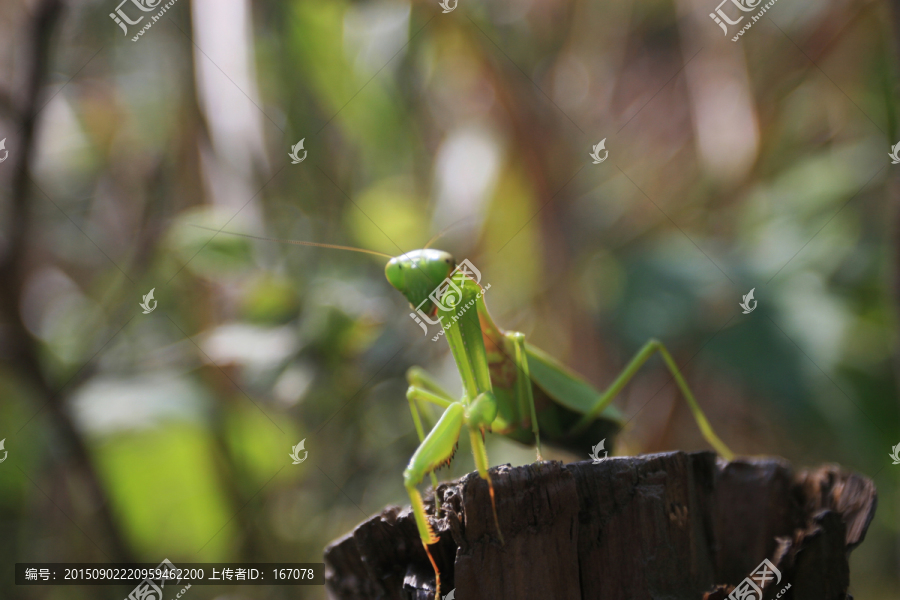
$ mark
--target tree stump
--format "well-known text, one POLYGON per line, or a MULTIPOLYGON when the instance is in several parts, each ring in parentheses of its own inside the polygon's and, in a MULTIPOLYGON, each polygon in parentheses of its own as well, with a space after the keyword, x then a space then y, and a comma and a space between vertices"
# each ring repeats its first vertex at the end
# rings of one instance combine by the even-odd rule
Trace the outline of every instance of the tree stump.
MULTIPOLYGON (((634 457, 611 457, 598 462, 542 462, 520 467, 500 466, 491 470, 503 543, 499 540, 486 482, 473 472, 456 481, 440 484, 435 492, 441 507, 440 518, 434 518, 434 493, 425 500, 441 542, 431 547, 441 573, 441 594, 464 600, 489 599, 541 600, 554 599, 674 599, 715 600, 727 598, 735 586, 748 587, 745 578, 760 585, 762 600, 848 600, 849 552, 862 541, 876 509, 876 489, 870 479, 828 465, 794 474, 786 460, 768 458, 721 461, 712 452, 674 452, 634 457), (773 569, 758 571, 765 558, 773 569)), ((434 597, 434 573, 423 549, 410 508, 389 507, 325 548, 327 590, 332 598, 346 600, 382 598, 427 600, 434 597)), ((759 592, 738 598, 760 600, 759 592)))

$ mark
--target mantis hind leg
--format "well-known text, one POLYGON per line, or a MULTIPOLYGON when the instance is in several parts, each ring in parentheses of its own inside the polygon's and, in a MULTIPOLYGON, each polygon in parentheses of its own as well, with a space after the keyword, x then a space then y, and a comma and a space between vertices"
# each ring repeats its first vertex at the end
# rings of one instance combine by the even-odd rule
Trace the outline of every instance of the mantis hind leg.
POLYGON ((461 429, 465 420, 465 410, 462 404, 453 402, 449 404, 435 426, 425 438, 411 458, 404 474, 404 483, 410 498, 413 512, 418 531, 427 555, 435 571, 436 585, 436 598, 440 596, 440 572, 427 546, 437 543, 439 539, 428 520, 423 500, 416 486, 424 479, 425 475, 431 473, 441 465, 449 463, 456 449, 461 429))
POLYGON ((732 460, 734 456, 733 452, 723 443, 715 433, 697 402, 675 362, 663 344, 659 340, 651 339, 634 357, 609 388, 598 398, 596 403, 574 427, 574 433, 582 430, 600 414, 627 384, 640 368, 655 352, 659 352, 672 375, 692 413, 703 436, 720 455, 727 460, 732 460))

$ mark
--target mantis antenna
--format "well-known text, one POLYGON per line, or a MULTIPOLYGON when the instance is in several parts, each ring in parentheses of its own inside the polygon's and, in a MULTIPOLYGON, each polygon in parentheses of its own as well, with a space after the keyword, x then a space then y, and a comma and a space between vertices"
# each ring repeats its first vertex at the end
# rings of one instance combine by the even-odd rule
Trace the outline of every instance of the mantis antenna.
POLYGON ((434 236, 427 242, 423 248, 426 249, 430 248, 431 245, 441 237, 447 233, 450 229, 463 222, 475 218, 474 214, 469 216, 464 217, 447 226, 434 236))
POLYGON ((389 258, 393 258, 391 255, 375 251, 346 246, 322 243, 267 237, 241 233, 225 231, 198 225, 190 225, 194 227, 220 233, 264 241, 268 241, 298 245, 317 247, 351 251, 375 255, 389 258))

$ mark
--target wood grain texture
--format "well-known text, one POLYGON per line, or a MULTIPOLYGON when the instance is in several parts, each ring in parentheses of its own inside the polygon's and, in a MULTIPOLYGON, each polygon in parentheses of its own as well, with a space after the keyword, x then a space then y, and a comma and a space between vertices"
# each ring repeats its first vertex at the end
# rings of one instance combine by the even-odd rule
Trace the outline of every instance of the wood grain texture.
MULTIPOLYGON (((474 473, 436 488, 442 515, 432 519, 441 542, 432 547, 442 573, 442 595, 454 590, 458 600, 496 599, 704 599, 724 598, 767 557, 779 570, 782 578, 764 587, 764 599, 772 598, 789 584, 784 600, 849 600, 849 552, 862 541, 876 508, 876 492, 871 480, 829 465, 795 474, 787 462, 780 459, 747 459, 725 463, 709 452, 673 453, 607 459, 598 464, 545 462, 518 467, 502 466, 491 469, 504 544, 500 540, 492 513, 487 484, 474 473)), ((327 589, 331 598, 345 600, 380 598, 428 600, 434 597, 434 574, 420 543, 410 508, 389 507, 328 547, 325 552, 327 589)), ((425 499, 432 518, 435 493, 425 499)))

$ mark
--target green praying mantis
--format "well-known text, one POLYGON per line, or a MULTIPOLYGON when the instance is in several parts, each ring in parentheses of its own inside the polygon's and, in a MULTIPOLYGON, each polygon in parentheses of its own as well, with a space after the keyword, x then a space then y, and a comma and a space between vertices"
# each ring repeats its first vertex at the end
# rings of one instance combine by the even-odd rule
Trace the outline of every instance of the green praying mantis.
POLYGON ((536 447, 537 460, 541 460, 541 440, 579 455, 596 440, 613 438, 625 423, 612 401, 655 353, 659 353, 675 380, 705 439, 724 459, 731 460, 734 455, 716 435, 669 352, 659 340, 650 340, 643 346, 607 389, 602 393, 557 360, 527 342, 523 333, 503 330, 493 321, 484 302, 485 289, 467 268, 458 265, 450 253, 426 247, 393 257, 382 253, 350 247, 236 234, 257 239, 362 252, 388 257, 385 274, 389 284, 403 294, 421 317, 442 327, 463 383, 462 397, 456 399, 422 368, 412 367, 407 373, 408 384, 407 398, 420 444, 402 474, 422 544, 435 572, 435 598, 440 598, 440 572, 428 547, 438 542, 418 487, 429 474, 433 485, 437 487, 436 469, 451 462, 464 427, 469 436, 477 472, 488 484, 498 536, 502 540, 484 437, 487 431, 536 447), (428 405, 437 406, 444 412, 426 435, 422 420, 428 405))

